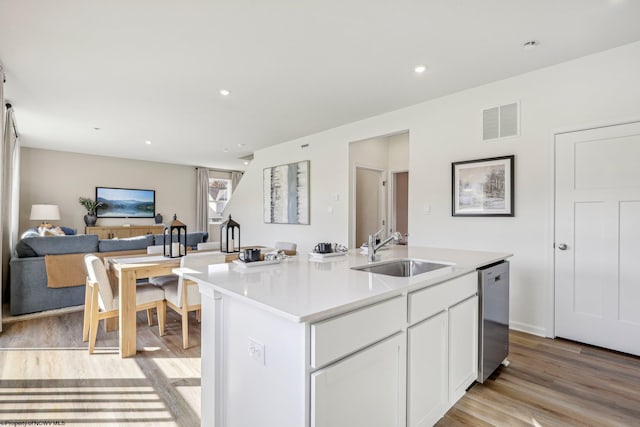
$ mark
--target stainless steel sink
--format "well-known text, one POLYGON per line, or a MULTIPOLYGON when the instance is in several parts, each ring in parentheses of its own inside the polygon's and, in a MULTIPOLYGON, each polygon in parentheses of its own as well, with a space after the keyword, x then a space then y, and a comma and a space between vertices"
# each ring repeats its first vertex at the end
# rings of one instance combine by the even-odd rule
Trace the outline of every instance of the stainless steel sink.
POLYGON ((443 268, 451 266, 450 265, 422 260, 410 259, 399 259, 360 266, 352 267, 352 269, 371 273, 383 274, 398 277, 409 277, 443 268))

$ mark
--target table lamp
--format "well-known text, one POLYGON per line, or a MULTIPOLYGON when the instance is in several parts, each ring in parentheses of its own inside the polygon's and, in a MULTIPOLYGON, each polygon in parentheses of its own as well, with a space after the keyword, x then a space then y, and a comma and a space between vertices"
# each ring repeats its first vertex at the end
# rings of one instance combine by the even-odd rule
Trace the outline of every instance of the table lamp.
POLYGON ((41 220, 42 222, 39 227, 52 228, 51 224, 47 223, 47 221, 52 220, 60 220, 60 213, 58 205, 42 204, 33 204, 31 208, 30 220, 41 220))

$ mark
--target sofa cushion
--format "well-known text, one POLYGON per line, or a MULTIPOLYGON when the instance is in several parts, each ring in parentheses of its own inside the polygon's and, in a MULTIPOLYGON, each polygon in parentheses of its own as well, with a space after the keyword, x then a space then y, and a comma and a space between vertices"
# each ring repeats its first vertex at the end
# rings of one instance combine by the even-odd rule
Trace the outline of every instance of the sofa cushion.
POLYGON ((58 254, 94 252, 98 250, 98 235, 72 235, 68 236, 64 236, 54 236, 28 237, 20 240, 16 246, 16 251, 20 257, 39 256, 58 254))
POLYGON ((99 240, 99 252, 105 252, 129 250, 134 250, 145 249, 149 246, 153 245, 154 239, 153 235, 146 235, 142 236, 138 236, 130 238, 99 240))
MULTIPOLYGON (((186 239, 186 245, 192 249, 196 249, 198 243, 202 243, 207 241, 208 237, 208 232, 188 232, 186 239)), ((164 234, 158 234, 154 235, 155 241, 155 245, 164 245, 164 234)), ((173 235, 173 241, 177 243, 177 235, 173 235)))

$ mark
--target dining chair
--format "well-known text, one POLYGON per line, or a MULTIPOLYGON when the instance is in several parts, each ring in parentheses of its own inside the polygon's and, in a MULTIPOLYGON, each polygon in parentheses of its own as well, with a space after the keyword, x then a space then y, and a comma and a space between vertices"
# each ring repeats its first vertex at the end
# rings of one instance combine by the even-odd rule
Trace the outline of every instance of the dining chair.
MULTIPOLYGON (((100 320, 119 316, 119 302, 118 287, 113 285, 110 280, 103 260, 93 254, 87 254, 84 258, 87 275, 85 294, 85 308, 83 330, 83 341, 89 340, 89 354, 94 352, 98 326, 100 320)), ((136 285, 136 311, 146 310, 156 308, 160 336, 164 335, 166 312, 163 289, 147 283, 136 285)))
POLYGON ((197 244, 197 250, 220 250, 220 242, 202 242, 197 244))
POLYGON ((147 246, 147 253, 148 255, 159 254, 163 254, 164 252, 164 245, 149 245, 151 246, 147 246))
MULTIPOLYGON (((181 315, 182 323, 183 349, 187 349, 189 345, 188 324, 188 313, 192 311, 197 311, 196 315, 199 322, 199 314, 201 307, 201 296, 195 282, 186 279, 181 275, 175 280, 166 282, 164 285, 155 285, 164 288, 165 302, 167 306, 181 315)), ((180 265, 181 269, 193 269, 202 268, 212 264, 220 264, 226 262, 226 254, 218 252, 207 252, 197 253, 193 252, 183 257, 182 256, 180 265)))
MULTIPOLYGON (((150 283, 157 286, 163 286, 166 282, 177 281, 177 276, 173 274, 168 274, 170 275, 157 276, 149 278, 148 281, 150 283)), ((152 245, 147 247, 147 255, 153 255, 164 254, 164 245, 152 245)))

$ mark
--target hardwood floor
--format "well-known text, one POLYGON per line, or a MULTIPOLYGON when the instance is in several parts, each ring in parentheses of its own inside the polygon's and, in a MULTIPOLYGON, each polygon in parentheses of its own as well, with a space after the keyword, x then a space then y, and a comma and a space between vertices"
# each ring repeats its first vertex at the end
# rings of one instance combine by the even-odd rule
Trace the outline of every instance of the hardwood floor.
POLYGON ((139 313, 137 321, 137 356, 121 360, 117 352, 118 338, 117 332, 106 333, 101 324, 96 343, 96 353, 89 356, 86 343, 82 342, 82 311, 55 316, 5 323, 0 338, 0 425, 5 421, 62 421, 66 424, 112 426, 120 425, 135 426, 198 426, 200 421, 200 326, 192 316, 190 320, 190 335, 192 346, 186 350, 182 349, 181 323, 179 316, 167 312, 166 336, 159 338, 157 325, 148 327, 145 313, 139 313))
MULTIPOLYGON (((190 324, 192 347, 182 350, 180 321, 176 314, 167 311, 167 336, 160 338, 156 326, 148 327, 143 312, 138 315, 138 353, 136 357, 122 360, 117 354, 117 333, 107 333, 100 328, 95 355, 88 355, 87 344, 81 341, 82 312, 73 312, 51 317, 5 323, 0 338, 0 421, 62 421, 69 425, 198 426, 200 422, 200 326, 192 318, 190 324)), ((552 340, 512 331, 510 335, 510 365, 484 383, 472 386, 464 397, 439 422, 437 426, 640 426, 640 358, 609 351, 560 339, 552 340)))
POLYGON ((462 399, 439 421, 438 426, 640 426, 640 358, 561 339, 546 339, 518 332, 510 331, 510 366, 502 369, 483 384, 474 384, 462 399))

